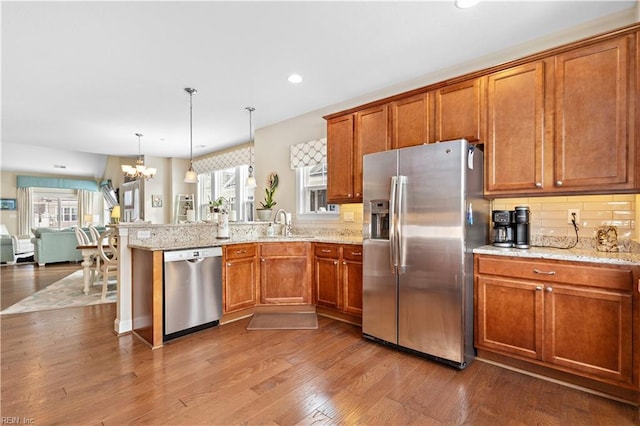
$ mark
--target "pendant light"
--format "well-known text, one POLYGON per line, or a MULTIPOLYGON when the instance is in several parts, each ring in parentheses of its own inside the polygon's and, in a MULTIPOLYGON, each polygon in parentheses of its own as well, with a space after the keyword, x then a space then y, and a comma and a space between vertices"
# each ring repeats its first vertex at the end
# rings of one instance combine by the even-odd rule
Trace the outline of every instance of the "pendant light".
POLYGON ((121 165, 121 169, 125 176, 126 177, 132 180, 143 178, 147 180, 152 179, 157 172, 157 168, 147 167, 145 166, 140 147, 141 143, 140 139, 143 135, 139 133, 134 133, 138 138, 138 158, 134 166, 128 165, 121 165))
POLYGON ((246 180, 245 186, 248 188, 255 188, 257 185, 255 177, 253 173, 252 155, 254 146, 253 132, 252 119, 252 114, 256 109, 250 106, 245 108, 249 113, 249 132, 250 138, 249 151, 250 155, 249 168, 249 174, 246 180))
POLYGON ((197 92, 197 90, 193 88, 185 88, 184 90, 189 94, 190 110, 189 109, 190 123, 190 166, 189 170, 185 174, 184 183, 198 183, 198 179, 197 174, 193 168, 193 140, 192 136, 193 132, 192 125, 192 99, 193 93, 197 92))

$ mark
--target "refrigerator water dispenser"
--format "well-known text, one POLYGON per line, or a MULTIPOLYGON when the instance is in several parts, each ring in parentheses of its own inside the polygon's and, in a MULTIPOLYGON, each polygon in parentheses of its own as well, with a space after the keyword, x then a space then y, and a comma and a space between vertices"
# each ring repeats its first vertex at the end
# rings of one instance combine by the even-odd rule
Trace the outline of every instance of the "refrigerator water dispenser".
POLYGON ((370 202, 371 220, 371 239, 385 240, 389 240, 389 200, 373 200, 370 202))

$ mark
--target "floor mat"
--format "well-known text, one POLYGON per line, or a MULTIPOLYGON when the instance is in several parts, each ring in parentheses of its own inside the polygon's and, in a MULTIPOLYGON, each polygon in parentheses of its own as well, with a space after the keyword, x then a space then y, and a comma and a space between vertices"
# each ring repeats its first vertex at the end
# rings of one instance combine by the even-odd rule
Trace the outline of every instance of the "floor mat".
POLYGON ((114 303, 116 300, 116 281, 114 280, 109 282, 106 300, 101 300, 102 282, 97 283, 90 288, 90 292, 87 296, 83 292, 83 271, 79 270, 56 282, 0 312, 0 314, 10 314, 39 311, 72 307, 76 307, 106 303, 114 303))
POLYGON ((316 312, 307 312, 299 313, 258 313, 254 314, 246 329, 251 330, 302 329, 318 329, 318 324, 316 312))

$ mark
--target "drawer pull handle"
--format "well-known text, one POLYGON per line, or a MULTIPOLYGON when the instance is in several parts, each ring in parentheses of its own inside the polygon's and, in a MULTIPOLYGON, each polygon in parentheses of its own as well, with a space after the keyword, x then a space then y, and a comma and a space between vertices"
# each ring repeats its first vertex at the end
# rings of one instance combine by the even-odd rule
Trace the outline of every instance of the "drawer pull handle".
POLYGON ((321 252, 324 253, 331 253, 331 250, 329 249, 322 249, 321 252))
POLYGON ((537 274, 546 275, 554 275, 556 274, 555 271, 541 271, 537 269, 534 269, 533 272, 537 274))
POLYGON ((242 254, 246 253, 246 250, 236 250, 236 254, 242 254))
POLYGON ((355 256, 360 256, 363 254, 360 252, 352 252, 351 254, 355 256))

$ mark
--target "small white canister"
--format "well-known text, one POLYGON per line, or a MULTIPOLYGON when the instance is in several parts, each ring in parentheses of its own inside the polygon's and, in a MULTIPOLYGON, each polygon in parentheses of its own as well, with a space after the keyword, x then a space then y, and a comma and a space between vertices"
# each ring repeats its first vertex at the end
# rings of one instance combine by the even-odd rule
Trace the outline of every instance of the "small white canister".
POLYGON ((229 214, 223 213, 218 213, 218 220, 217 239, 229 239, 229 214))

